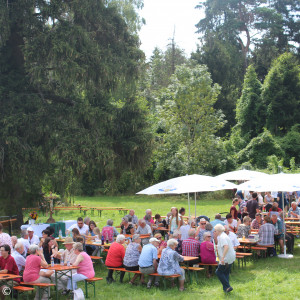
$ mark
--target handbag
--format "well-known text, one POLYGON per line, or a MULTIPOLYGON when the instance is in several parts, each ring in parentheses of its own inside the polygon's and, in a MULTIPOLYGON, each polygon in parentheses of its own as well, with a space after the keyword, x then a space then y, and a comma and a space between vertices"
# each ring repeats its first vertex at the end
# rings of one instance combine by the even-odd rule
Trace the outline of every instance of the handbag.
POLYGON ((84 294, 81 288, 79 288, 73 291, 74 295, 74 298, 72 299, 77 300, 84 300, 85 298, 84 294))

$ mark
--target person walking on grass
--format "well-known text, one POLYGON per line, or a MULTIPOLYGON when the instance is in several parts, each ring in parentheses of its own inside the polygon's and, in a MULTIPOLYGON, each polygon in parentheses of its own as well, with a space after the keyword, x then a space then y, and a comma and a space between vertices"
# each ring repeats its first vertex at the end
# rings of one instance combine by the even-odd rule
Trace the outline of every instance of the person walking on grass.
POLYGON ((215 229, 214 234, 214 240, 217 247, 217 252, 219 259, 219 264, 216 271, 216 274, 223 286, 224 293, 230 293, 233 289, 229 282, 229 276, 232 265, 236 258, 236 255, 231 241, 227 234, 224 232, 225 230, 224 226, 217 224, 214 229, 215 229))

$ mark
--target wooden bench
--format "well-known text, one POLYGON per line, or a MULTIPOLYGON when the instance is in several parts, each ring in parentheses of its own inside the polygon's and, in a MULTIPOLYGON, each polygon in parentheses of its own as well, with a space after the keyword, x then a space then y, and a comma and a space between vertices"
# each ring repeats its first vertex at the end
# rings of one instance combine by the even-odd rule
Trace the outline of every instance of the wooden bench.
POLYGON ((26 293, 26 298, 29 299, 28 294, 28 292, 33 291, 34 291, 34 288, 30 287, 22 286, 16 286, 12 288, 17 291, 17 299, 19 299, 19 295, 25 293, 26 293))
POLYGON ((81 212, 83 212, 85 216, 86 214, 86 213, 89 209, 85 207, 80 206, 78 207, 54 207, 53 210, 54 210, 56 215, 57 215, 57 212, 62 210, 66 211, 64 210, 68 210, 72 211, 77 210, 79 209, 81 214, 81 212))
POLYGON ((198 277, 197 272, 205 270, 205 268, 195 267, 193 267, 181 266, 181 268, 187 271, 190 282, 191 284, 192 282, 192 278, 193 274, 196 280, 197 283, 198 281, 198 277))
POLYGON ((88 296, 88 285, 92 285, 94 289, 94 298, 96 297, 95 292, 95 283, 98 281, 103 280, 103 278, 95 277, 89 279, 85 279, 85 290, 86 298, 90 298, 88 296))
POLYGON ((36 287, 38 288, 38 292, 41 300, 42 296, 42 295, 45 291, 47 293, 48 299, 50 298, 50 294, 48 292, 48 288, 52 287, 50 286, 55 286, 55 284, 49 283, 29 283, 21 282, 20 284, 25 286, 29 286, 36 287))

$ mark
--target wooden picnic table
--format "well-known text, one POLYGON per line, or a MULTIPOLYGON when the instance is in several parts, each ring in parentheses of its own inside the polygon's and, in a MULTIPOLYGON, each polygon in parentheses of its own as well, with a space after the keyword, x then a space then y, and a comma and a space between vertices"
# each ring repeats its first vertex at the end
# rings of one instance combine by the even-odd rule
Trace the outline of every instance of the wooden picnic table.
POLYGON ((72 211, 73 210, 77 210, 79 209, 81 214, 81 212, 84 212, 84 215, 86 215, 86 213, 89 209, 89 208, 81 206, 77 206, 75 207, 54 207, 53 210, 54 210, 56 215, 57 215, 57 212, 63 210, 68 210, 72 211))
POLYGON ((14 279, 22 278, 22 276, 11 274, 0 274, 0 281, 8 281, 8 285, 10 289, 10 294, 8 290, 7 292, 7 295, 10 295, 12 299, 13 297, 13 285, 14 287, 13 283, 14 279), (11 281, 11 285, 9 285, 9 281, 11 281))
POLYGON ((288 221, 284 223, 286 223, 286 225, 289 225, 300 226, 300 221, 288 221))
POLYGON ((300 220, 300 218, 294 217, 287 217, 286 219, 285 217, 285 221, 293 221, 296 220, 294 221, 300 220))
POLYGON ((129 210, 123 207, 89 207, 90 210, 91 208, 91 212, 92 216, 94 215, 94 211, 97 210, 98 214, 98 216, 102 217, 102 211, 109 210, 115 210, 120 212, 118 213, 124 212, 124 215, 126 215, 128 211, 129 210))
POLYGON ((56 263, 53 267, 51 266, 50 266, 46 269, 55 271, 55 283, 56 295, 56 299, 58 300, 58 287, 57 289, 58 279, 60 279, 64 275, 71 279, 71 287, 72 285, 72 270, 78 269, 80 267, 76 266, 68 266, 57 264, 56 263), (69 273, 71 274, 68 274, 69 273))

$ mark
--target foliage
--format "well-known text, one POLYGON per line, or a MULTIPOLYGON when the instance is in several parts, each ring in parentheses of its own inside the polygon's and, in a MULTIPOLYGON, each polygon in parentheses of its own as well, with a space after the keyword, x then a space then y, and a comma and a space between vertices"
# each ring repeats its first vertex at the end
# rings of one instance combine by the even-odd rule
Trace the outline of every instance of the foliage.
POLYGON ((237 102, 236 114, 237 126, 240 126, 240 134, 248 141, 249 141, 260 133, 264 124, 264 110, 261 99, 261 84, 257 78, 255 71, 254 66, 250 65, 247 70, 245 76, 241 98, 237 102))
POLYGON ((280 146, 272 135, 268 130, 264 130, 264 132, 252 139, 246 147, 240 151, 236 155, 238 163, 248 162, 255 168, 259 169, 263 169, 267 167, 267 157, 274 155, 281 158, 284 156, 284 153, 280 146))
POLYGON ((300 120, 300 65, 296 58, 290 53, 285 53, 275 60, 263 84, 262 97, 265 105, 267 109, 266 114, 266 126, 270 132, 276 135, 286 134, 290 128, 300 120))
POLYGON ((218 163, 216 156, 220 149, 220 142, 214 135, 223 124, 221 116, 214 110, 213 106, 220 91, 220 87, 216 84, 213 84, 206 67, 202 66, 190 67, 186 65, 182 65, 177 67, 175 74, 171 79, 171 83, 166 92, 167 97, 158 116, 161 130, 158 136, 158 148, 155 156, 157 165, 156 178, 172 177, 186 174, 212 172, 218 163))

